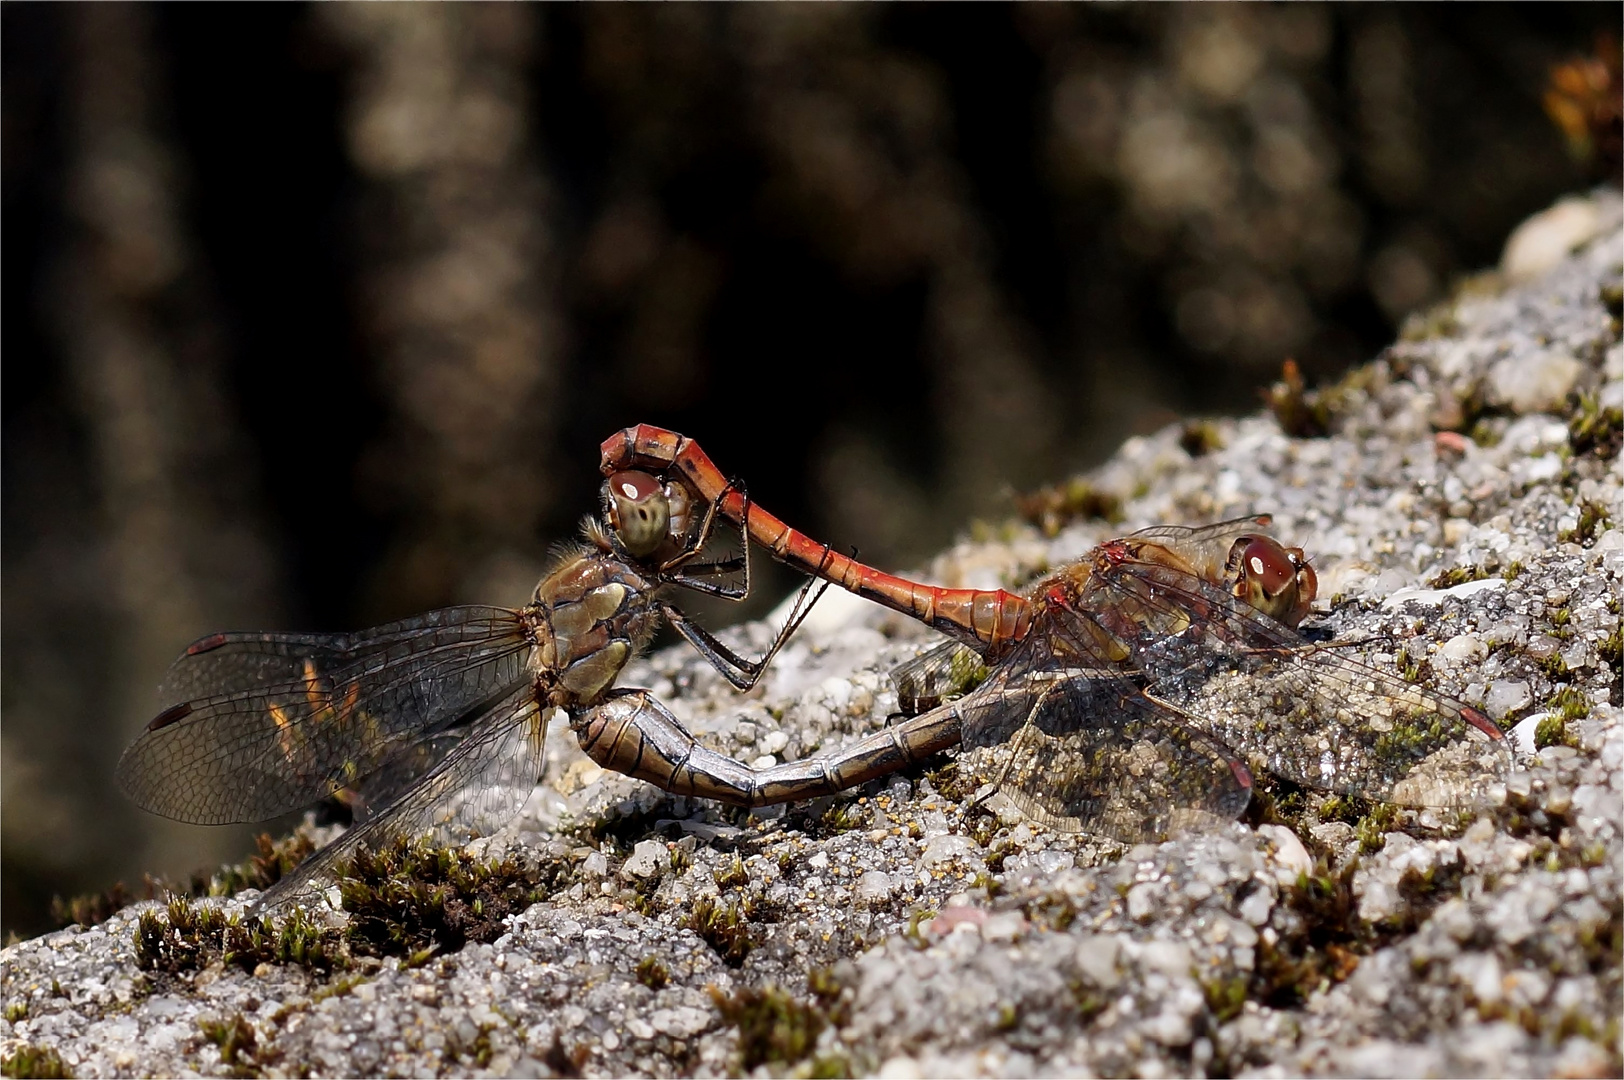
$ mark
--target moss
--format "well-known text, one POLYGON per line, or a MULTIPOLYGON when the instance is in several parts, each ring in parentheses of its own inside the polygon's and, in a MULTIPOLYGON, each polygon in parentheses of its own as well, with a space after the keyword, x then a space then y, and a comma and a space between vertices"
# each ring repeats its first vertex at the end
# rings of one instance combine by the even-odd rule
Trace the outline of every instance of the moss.
POLYGON ((1563 543, 1576 543, 1587 547, 1593 544, 1597 534, 1611 526, 1611 517, 1608 508, 1602 503, 1592 500, 1584 500, 1580 502, 1578 520, 1573 528, 1559 531, 1558 540, 1563 543))
POLYGON ((354 974, 337 979, 325 986, 317 988, 311 995, 310 1004, 318 1004, 322 1001, 332 998, 340 998, 346 996, 356 987, 367 981, 367 976, 360 974, 354 974))
POLYGON ((1403 341, 1428 341, 1433 338, 1452 338, 1460 332, 1460 320, 1455 313, 1455 296, 1421 310, 1409 313, 1398 330, 1398 340, 1403 341))
MULTIPOLYGON (((345 909, 352 915, 348 928, 341 931, 318 925, 302 907, 291 906, 281 918, 226 916, 216 906, 195 904, 185 897, 172 898, 163 916, 149 910, 140 914, 135 931, 135 957, 140 968, 173 974, 200 968, 217 960, 251 971, 261 963, 292 964, 320 971, 346 967, 354 955, 396 955, 418 964, 437 954, 459 950, 468 940, 491 941, 504 932, 503 920, 556 890, 561 870, 539 879, 510 860, 481 861, 459 851, 401 839, 376 852, 364 850, 338 872, 338 885, 345 909)), ((289 869, 286 848, 262 849, 257 881, 289 869)))
POLYGON ((841 1055, 820 1055, 813 1058, 807 1074, 810 1080, 841 1080, 855 1075, 849 1060, 841 1055))
POLYGON ((1300 369, 1294 359, 1288 359, 1283 363, 1281 379, 1263 392, 1264 402, 1285 434, 1297 438, 1322 438, 1329 434, 1331 419, 1318 394, 1308 391, 1300 369))
POLYGON ((1513 582, 1523 574, 1524 566, 1520 560, 1513 560, 1503 571, 1501 576, 1503 580, 1509 583, 1513 582))
POLYGON ((1034 492, 1014 497, 1016 511, 1022 519, 1037 527, 1047 536, 1053 537, 1074 520, 1101 520, 1113 523, 1122 520, 1122 502, 1115 494, 1097 489, 1079 476, 1059 485, 1046 486, 1034 492))
POLYGON ((818 1036, 828 1023, 823 1011, 814 1005, 800 1001, 776 987, 770 985, 760 988, 748 988, 730 996, 711 986, 709 993, 725 1021, 738 1029, 741 1071, 749 1072, 764 1064, 795 1064, 810 1056, 818 1036))
POLYGON ((985 849, 991 845, 998 829, 999 824, 996 815, 986 810, 984 806, 976 806, 967 811, 965 822, 968 834, 975 840, 978 846, 985 849))
POLYGON ((1597 650, 1599 658, 1610 666, 1616 676, 1620 667, 1624 662, 1624 627, 1616 625, 1607 637, 1597 644, 1597 650))
POLYGON ((1577 747, 1577 740, 1568 732, 1566 720, 1562 716, 1553 714, 1542 719, 1536 727, 1534 741, 1537 749, 1560 745, 1577 747))
POLYGON ((302 830, 276 841, 268 833, 261 833, 256 839, 257 853, 243 863, 224 867, 201 889, 194 887, 194 892, 214 896, 230 896, 249 888, 264 890, 278 882, 314 852, 315 845, 311 837, 302 830))
POLYGON ((4 1011, 4 1017, 7 1022, 14 1024, 27 1018, 29 1014, 29 1006, 25 999, 6 1004, 4 1011))
POLYGON ((1374 804, 1369 800, 1352 794, 1338 794, 1327 797, 1320 805, 1319 814, 1322 821, 1330 822, 1334 821, 1356 826, 1362 818, 1369 814, 1374 804))
POLYGON ((173 883, 149 877, 140 893, 131 892, 121 881, 102 893, 76 896, 69 899, 52 898, 51 915, 59 926, 73 925, 92 926, 100 924, 133 902, 153 899, 163 895, 188 895, 195 898, 231 896, 246 889, 268 889, 316 850, 314 843, 306 833, 299 831, 278 840, 263 832, 256 839, 257 853, 244 862, 225 866, 213 873, 195 873, 184 883, 173 883))
POLYGON ((1249 986, 1247 977, 1237 977, 1215 979, 1201 984, 1209 1008, 1216 1023, 1222 1024, 1240 1014, 1248 997, 1249 986))
POLYGON ((239 1011, 230 1020, 218 1021, 203 1020, 198 1023, 206 1038, 220 1048, 221 1063, 244 1072, 244 1066, 257 1066, 259 1049, 255 1030, 239 1011))
POLYGON ((737 888, 750 884, 750 874, 744 868, 744 860, 737 856, 733 856, 724 867, 715 871, 716 887, 721 888, 737 888))
POLYGON ((1384 847, 1386 834, 1391 831, 1397 823, 1400 809, 1395 805, 1384 803, 1376 803, 1370 810, 1356 825, 1356 833, 1362 854, 1372 854, 1384 847))
POLYGON ((1592 453, 1599 459, 1610 460, 1617 457, 1624 442, 1624 410, 1615 407, 1603 408, 1598 397, 1593 395, 1580 396, 1576 411, 1569 424, 1569 446, 1576 455, 1592 453))
POLYGON ((1367 365, 1351 370, 1334 384, 1316 391, 1308 390, 1300 369, 1294 360, 1287 358, 1282 367, 1281 379, 1262 392, 1265 405, 1275 417, 1283 432, 1295 438, 1321 438, 1327 436, 1347 413, 1384 377, 1377 365, 1367 365))
POLYGON ((1446 740, 1443 718, 1433 713, 1418 713, 1407 717, 1395 717, 1390 728, 1377 736, 1373 746, 1374 755, 1381 760, 1395 762, 1417 762, 1446 740))
POLYGON ((748 923, 754 907, 748 900, 741 904, 719 904, 714 897, 702 896, 694 902, 687 920, 688 927, 696 932, 729 966, 738 968, 758 943, 748 923))
POLYGON ((318 926, 302 909, 293 908, 283 919, 227 917, 216 906, 195 904, 189 898, 177 897, 170 900, 163 917, 150 910, 140 913, 135 933, 136 964, 143 970, 174 974, 199 969, 217 961, 251 971, 261 963, 293 964, 317 970, 330 970, 348 963, 343 941, 337 931, 318 926))
POLYGON ((838 1020, 843 1022, 843 1018, 838 1015, 837 1003, 845 987, 835 967, 825 966, 812 969, 807 976, 808 991, 838 1020))
POLYGON ((934 909, 920 909, 911 913, 907 924, 902 935, 918 947, 923 947, 926 943, 923 926, 935 917, 937 913, 934 909))
POLYGON ((225 950, 223 940, 226 918, 213 905, 198 907, 186 898, 178 897, 169 901, 165 919, 150 910, 140 913, 135 932, 135 957, 139 968, 172 974, 205 966, 225 950))
POLYGON ((352 916, 346 935, 352 948, 363 954, 407 956, 429 949, 442 953, 458 951, 470 940, 490 942, 505 932, 504 920, 556 892, 567 875, 558 867, 538 877, 510 858, 483 861, 454 848, 436 847, 421 841, 398 840, 376 851, 361 850, 337 879, 343 906, 352 916))
MULTIPOLYGON (((1273 1008, 1299 1008, 1315 991, 1348 978, 1377 940, 1370 927, 1358 917, 1352 882, 1358 862, 1357 858, 1335 873, 1327 872, 1323 862, 1318 863, 1314 873, 1302 876, 1297 884, 1281 890, 1281 903, 1299 916, 1296 932, 1278 937, 1272 945, 1266 941, 1259 945, 1257 965, 1247 995, 1273 1008)), ((1226 1004, 1232 1000, 1232 988, 1220 1001, 1226 1004)))
POLYGON ((71 1073, 57 1051, 51 1047, 24 1045, 0 1060, 0 1076, 43 1078, 47 1080, 71 1077, 71 1073))
POLYGON ((1564 685, 1558 687, 1546 703, 1546 708, 1564 723, 1581 719, 1589 714, 1591 706, 1588 698, 1582 690, 1570 685, 1564 685))
POLYGON ((868 812, 860 803, 853 801, 840 801, 831 806, 824 812, 819 821, 820 826, 830 834, 839 834, 863 828, 870 819, 868 812))
POLYGON ((1535 663, 1539 670, 1554 683, 1571 681, 1572 673, 1559 653, 1551 653, 1535 663))
POLYGON ((1223 448, 1224 444, 1217 425, 1207 420, 1195 420, 1186 423, 1180 433, 1179 445, 1191 458, 1199 458, 1223 448))
POLYGON ((118 882, 113 887, 102 893, 75 896, 65 901, 60 897, 53 897, 50 906, 50 914, 57 926, 63 927, 75 924, 88 927, 100 924, 136 899, 126 888, 122 882, 118 882))
POLYGON ((1492 575, 1482 566, 1457 566, 1442 571, 1428 581, 1428 587, 1434 589, 1446 589, 1467 583, 1486 579, 1492 575))
POLYGON ((1109 1004, 1109 998, 1091 984, 1080 980, 1072 980, 1068 985, 1082 1022, 1086 1024, 1106 1009, 1109 1004))
POLYGON ((658 990, 669 984, 670 974, 669 969, 655 956, 649 955, 640 960, 635 970, 635 976, 640 983, 652 990, 658 990))
POLYGON ((976 777, 971 770, 963 768, 958 760, 953 759, 926 773, 925 777, 939 794, 950 801, 960 803, 968 802, 975 794, 979 787, 976 777))

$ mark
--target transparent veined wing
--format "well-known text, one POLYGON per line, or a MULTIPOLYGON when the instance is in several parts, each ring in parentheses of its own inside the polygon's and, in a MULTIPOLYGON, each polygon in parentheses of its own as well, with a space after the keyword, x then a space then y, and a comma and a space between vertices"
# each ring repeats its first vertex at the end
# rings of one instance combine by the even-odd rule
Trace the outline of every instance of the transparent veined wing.
POLYGON ((1406 682, 1356 655, 1346 643, 1316 644, 1236 598, 1224 587, 1154 561, 1129 561, 1094 574, 1086 596, 1063 618, 1106 627, 1144 676, 1147 696, 1177 709, 1205 732, 1262 768, 1306 786, 1414 805, 1451 806, 1477 803, 1486 783, 1502 775, 1512 764, 1509 749, 1499 730, 1480 710, 1406 682))
POLYGON ((489 606, 445 609, 349 635, 237 633, 212 635, 192 645, 172 668, 162 690, 165 707, 119 761, 118 778, 123 789, 137 805, 169 818, 203 824, 259 820, 306 806, 341 789, 363 783, 421 742, 469 721, 528 681, 532 638, 518 612, 489 606))
POLYGON ((510 821, 527 800, 544 767, 547 712, 526 687, 505 698, 471 723, 466 734, 436 765, 365 822, 352 827, 342 837, 318 851, 254 902, 251 913, 281 907, 311 886, 324 883, 363 846, 376 850, 398 838, 430 837, 437 844, 456 844, 497 832, 510 821))

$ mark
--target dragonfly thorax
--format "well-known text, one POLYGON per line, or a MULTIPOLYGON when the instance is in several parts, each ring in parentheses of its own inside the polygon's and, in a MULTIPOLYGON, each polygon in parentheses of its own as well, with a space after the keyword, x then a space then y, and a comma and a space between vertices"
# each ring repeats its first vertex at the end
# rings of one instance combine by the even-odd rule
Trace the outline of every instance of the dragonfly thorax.
POLYGON ((567 558, 539 583, 531 609, 537 646, 535 665, 552 705, 564 707, 595 700, 612 685, 621 670, 653 632, 659 613, 651 598, 655 586, 613 555, 584 549, 567 558))

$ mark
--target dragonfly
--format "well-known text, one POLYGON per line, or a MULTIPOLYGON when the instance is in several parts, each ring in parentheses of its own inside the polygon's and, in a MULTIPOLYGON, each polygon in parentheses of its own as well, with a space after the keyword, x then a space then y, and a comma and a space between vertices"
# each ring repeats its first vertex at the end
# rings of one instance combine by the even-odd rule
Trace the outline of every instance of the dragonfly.
POLYGON ((718 519, 714 500, 703 512, 682 488, 662 485, 646 472, 622 471, 604 479, 599 516, 583 522, 584 542, 561 552, 525 607, 455 606, 350 634, 237 632, 212 634, 191 644, 169 670, 160 692, 164 706, 120 758, 116 777, 127 796, 148 812, 199 825, 263 820, 336 796, 353 807, 356 824, 256 899, 251 911, 275 909, 332 874, 360 848, 427 833, 445 842, 492 834, 516 814, 542 773, 548 719, 562 708, 582 748, 599 764, 680 794, 752 805, 795 798, 829 780, 803 763, 753 770, 705 748, 647 690, 615 688, 617 676, 663 621, 675 627, 735 688, 750 689, 817 600, 809 579, 783 628, 760 661, 738 656, 664 597, 670 585, 738 600, 750 592, 748 547, 739 558, 701 560, 718 519))
POLYGON ((1469 806, 1512 762, 1503 732, 1482 712, 1353 657, 1347 643, 1310 641, 1298 629, 1317 595, 1317 577, 1303 552, 1266 534, 1267 515, 1198 527, 1161 525, 1105 542, 1023 591, 938 588, 876 570, 807 537, 737 493, 696 442, 666 429, 640 424, 613 435, 601 445, 605 471, 635 467, 689 488, 691 498, 715 498, 718 511, 781 561, 943 631, 951 640, 897 671, 908 744, 1000 750, 1005 761, 995 787, 1029 817, 1060 831, 1086 832, 1130 843, 1161 838, 1180 828, 1236 818, 1250 801, 1255 768, 1312 789, 1417 806, 1469 806))

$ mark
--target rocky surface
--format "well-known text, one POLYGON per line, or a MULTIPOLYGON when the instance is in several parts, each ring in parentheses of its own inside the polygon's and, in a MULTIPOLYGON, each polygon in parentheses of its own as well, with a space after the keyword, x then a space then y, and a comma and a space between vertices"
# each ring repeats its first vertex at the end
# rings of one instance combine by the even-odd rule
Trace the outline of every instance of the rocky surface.
MULTIPOLYGON (((1246 822, 1135 849, 1043 831, 996 802, 972 807, 976 762, 944 759, 838 798, 748 815, 668 796, 590 765, 555 725, 548 773, 514 831, 484 844, 486 856, 505 851, 548 898, 496 917, 461 950, 419 942, 370 950, 340 945, 353 918, 318 911, 301 931, 314 946, 189 955, 152 902, 5 949, 0 1050, 12 1070, 83 1075, 665 1075, 743 1072, 903 1076, 1080 1074, 1619 1075, 1624 732, 1620 714, 1619 601, 1624 552, 1617 450, 1624 367, 1620 336, 1621 212, 1615 193, 1592 198, 1592 232, 1577 252, 1512 287, 1490 276, 1423 318, 1371 365, 1318 396, 1281 386, 1273 415, 1184 425, 1132 442, 1087 481, 1122 505, 1120 523, 1070 522, 1051 538, 1019 525, 948 551, 929 569, 945 584, 1015 584, 1133 527, 1265 511, 1316 560, 1324 596, 1312 624, 1339 639, 1391 642, 1379 659, 1485 710, 1520 740, 1519 768, 1469 813, 1363 805, 1266 784, 1246 822)), ((621 683, 650 687, 709 744, 752 762, 796 758, 874 731, 896 707, 886 672, 930 637, 901 618, 831 594, 755 693, 740 699, 686 650, 667 650, 635 665, 621 683)), ((770 632, 759 624, 733 631, 734 644, 761 647, 770 632)), ((239 913, 239 898, 200 902, 239 913)))

